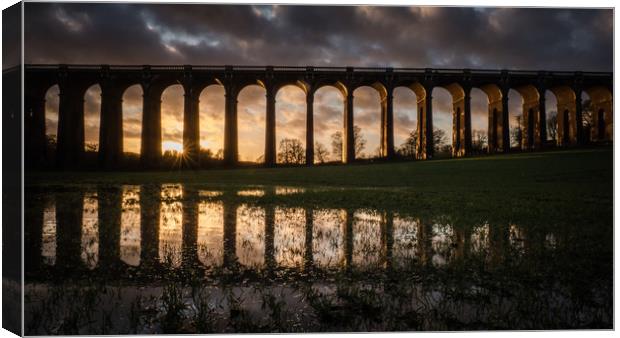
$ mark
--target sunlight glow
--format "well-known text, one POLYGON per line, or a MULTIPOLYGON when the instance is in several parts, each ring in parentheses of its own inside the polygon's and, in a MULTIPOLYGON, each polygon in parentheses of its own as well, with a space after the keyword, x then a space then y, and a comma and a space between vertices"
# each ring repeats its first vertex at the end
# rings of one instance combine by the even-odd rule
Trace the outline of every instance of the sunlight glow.
POLYGON ((170 151, 176 151, 180 153, 184 152, 183 151, 183 147, 180 143, 172 141, 165 141, 163 142, 162 143, 162 151, 164 152, 169 150, 170 151))

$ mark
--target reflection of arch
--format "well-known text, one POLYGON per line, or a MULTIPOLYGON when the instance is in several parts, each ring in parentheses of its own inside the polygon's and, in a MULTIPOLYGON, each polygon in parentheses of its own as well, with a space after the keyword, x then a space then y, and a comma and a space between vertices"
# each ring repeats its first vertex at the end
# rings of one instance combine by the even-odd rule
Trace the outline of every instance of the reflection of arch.
POLYGON ((593 141, 609 141, 613 139, 613 117, 612 94, 608 88, 601 86, 595 86, 585 90, 590 98, 592 114, 592 121, 591 136, 593 141))
POLYGON ((559 86, 550 88, 551 93, 555 96, 557 103, 557 145, 564 146, 574 144, 577 142, 577 130, 576 107, 576 95, 572 88, 568 86, 559 86))

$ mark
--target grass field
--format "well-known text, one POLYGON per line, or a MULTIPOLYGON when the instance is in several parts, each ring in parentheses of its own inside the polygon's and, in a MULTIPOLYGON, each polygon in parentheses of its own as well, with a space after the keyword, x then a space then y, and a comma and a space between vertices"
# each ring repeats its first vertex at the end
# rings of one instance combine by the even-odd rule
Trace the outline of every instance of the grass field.
POLYGON ((414 208, 418 211, 432 209, 432 211, 467 208, 472 213, 489 213, 519 211, 536 214, 542 208, 546 214, 556 208, 587 212, 595 209, 611 217, 613 186, 613 152, 611 147, 604 148, 504 155, 472 158, 376 164, 259 169, 146 172, 50 172, 26 173, 26 187, 63 186, 84 185, 181 183, 187 186, 195 185, 225 190, 235 190, 252 185, 271 186, 295 186, 307 188, 308 194, 281 197, 266 195, 264 199, 282 199, 275 202, 283 202, 300 199, 303 204, 329 202, 391 209, 414 208))

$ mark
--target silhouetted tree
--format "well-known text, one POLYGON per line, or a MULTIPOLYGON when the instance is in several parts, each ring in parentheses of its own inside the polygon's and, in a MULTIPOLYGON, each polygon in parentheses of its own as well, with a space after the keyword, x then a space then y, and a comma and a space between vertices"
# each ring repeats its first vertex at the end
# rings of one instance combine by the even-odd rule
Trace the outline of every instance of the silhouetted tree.
POLYGON ((442 129, 433 128, 433 143, 434 151, 437 152, 444 151, 443 147, 446 143, 446 132, 442 129))
POLYGON ((408 137, 400 146, 397 151, 400 156, 405 157, 416 158, 416 153, 418 137, 418 130, 416 129, 410 132, 408 137))
POLYGON ((300 164, 305 163, 305 150, 300 140, 296 139, 291 139, 285 138, 280 141, 279 147, 279 151, 277 157, 279 163, 288 164, 300 164))
POLYGON ((315 147, 314 152, 316 160, 320 163, 322 163, 326 162, 329 155, 329 153, 327 149, 323 144, 319 142, 315 142, 315 147))
POLYGON ((220 149, 215 153, 214 158, 218 160, 222 160, 223 158, 223 149, 220 148, 220 149))
MULTIPOLYGON (((366 145, 366 140, 361 133, 361 128, 358 126, 354 126, 354 133, 355 155, 356 157, 360 157, 366 145)), ((336 159, 342 159, 342 146, 343 148, 342 132, 339 131, 331 135, 332 143, 332 153, 336 159)))
POLYGON ((334 133, 331 136, 332 153, 336 160, 342 159, 342 132, 338 131, 334 133))
POLYGON ((56 135, 46 135, 46 146, 48 151, 55 151, 57 146, 57 140, 56 135))
POLYGON ((472 135, 472 151, 475 153, 481 153, 485 150, 488 145, 488 136, 486 132, 482 130, 473 130, 472 135))
POLYGON ((583 101, 582 106, 582 117, 583 135, 586 142, 590 142, 591 138, 591 134, 593 125, 593 112, 590 98, 583 101))
POLYGON ((521 145, 521 141, 523 136, 522 123, 522 117, 523 116, 519 115, 515 118, 517 123, 516 125, 510 132, 511 145, 514 145, 518 147, 521 145))
POLYGON ((547 128, 548 136, 555 142, 557 142, 558 132, 558 115, 557 111, 550 111, 549 118, 548 116, 547 123, 547 128))
POLYGON ((88 152, 97 152, 98 150, 98 144, 96 143, 91 142, 87 142, 85 145, 85 151, 88 152))

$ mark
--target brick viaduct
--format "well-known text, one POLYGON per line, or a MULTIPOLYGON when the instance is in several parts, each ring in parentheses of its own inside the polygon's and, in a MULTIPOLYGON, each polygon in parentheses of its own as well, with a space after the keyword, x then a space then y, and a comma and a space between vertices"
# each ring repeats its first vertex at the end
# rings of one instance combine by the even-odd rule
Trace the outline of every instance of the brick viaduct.
POLYGON ((103 168, 115 168, 123 155, 122 102, 123 93, 130 86, 139 84, 143 91, 143 109, 140 163, 145 168, 157 166, 162 156, 161 95, 168 86, 180 83, 184 89, 183 154, 188 159, 196 158, 199 150, 199 97, 202 89, 212 84, 220 84, 225 90, 224 163, 234 166, 238 161, 237 95, 245 86, 257 84, 266 90, 265 166, 274 166, 276 161, 275 100, 278 90, 287 85, 296 85, 304 91, 307 100, 306 161, 311 166, 314 156, 313 124, 314 94, 322 86, 333 86, 340 91, 344 100, 343 143, 343 163, 355 161, 353 130, 354 123, 353 91, 358 87, 369 86, 377 90, 381 98, 381 156, 390 159, 394 157, 393 92, 396 87, 406 87, 415 92, 417 99, 418 143, 416 149, 418 159, 433 158, 433 132, 432 91, 434 87, 443 87, 451 93, 453 104, 453 125, 452 156, 468 156, 472 149, 470 90, 480 88, 488 96, 489 152, 510 152, 508 90, 513 89, 521 93, 523 104, 521 150, 542 149, 547 139, 545 101, 545 91, 550 89, 557 98, 558 124, 558 146, 583 144, 585 139, 581 124, 582 112, 581 93, 586 92, 591 100, 593 127, 592 140, 611 140, 613 133, 612 98, 613 73, 589 72, 397 68, 208 66, 52 65, 25 65, 25 132, 26 162, 33 165, 45 158, 45 94, 52 85, 59 85, 60 91, 56 164, 65 168, 78 168, 84 149, 84 94, 91 85, 98 84, 102 91, 98 163, 103 168))

